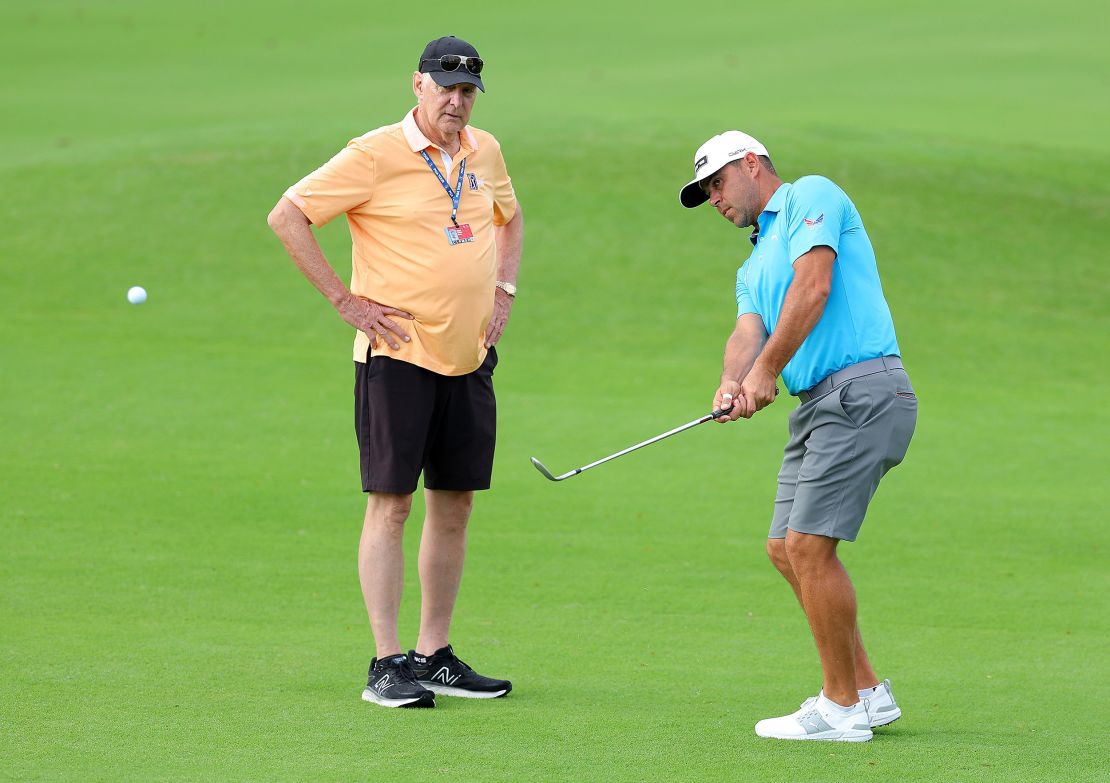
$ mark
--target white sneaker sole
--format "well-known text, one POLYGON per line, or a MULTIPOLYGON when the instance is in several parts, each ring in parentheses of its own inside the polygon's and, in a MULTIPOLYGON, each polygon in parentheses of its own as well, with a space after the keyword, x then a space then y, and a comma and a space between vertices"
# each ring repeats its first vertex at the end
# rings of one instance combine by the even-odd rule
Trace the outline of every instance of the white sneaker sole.
POLYGON ((421 685, 439 695, 464 698, 481 699, 490 699, 500 697, 508 693, 508 690, 504 690, 485 692, 479 692, 467 690, 430 682, 420 681, 421 685))
POLYGON ((872 729, 889 725, 897 720, 903 715, 901 709, 897 709, 886 713, 875 721, 869 722, 872 729))
MULTIPOLYGON (((388 699, 382 697, 370 689, 365 689, 362 693, 362 700, 382 706, 392 708, 405 707, 421 701, 421 697, 417 697, 405 699, 388 699)), ((434 700, 433 700, 430 706, 434 706, 434 700)))
POLYGON ((762 733, 757 730, 757 736, 773 739, 807 741, 805 740, 818 741, 861 742, 871 741, 873 734, 870 730, 845 730, 829 731, 804 735, 786 735, 770 733, 762 733))

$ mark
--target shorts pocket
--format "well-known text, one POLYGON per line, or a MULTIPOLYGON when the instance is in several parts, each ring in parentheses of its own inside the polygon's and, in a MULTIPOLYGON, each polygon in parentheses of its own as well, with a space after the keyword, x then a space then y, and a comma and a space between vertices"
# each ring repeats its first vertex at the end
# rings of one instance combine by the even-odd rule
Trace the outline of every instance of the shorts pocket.
POLYGON ((475 372, 479 377, 492 377, 499 360, 495 347, 490 347, 485 358, 480 366, 475 372))
POLYGON ((842 416, 856 428, 859 429, 872 418, 874 405, 871 391, 866 385, 849 382, 843 384, 832 392, 829 397, 833 398, 834 405, 842 416))

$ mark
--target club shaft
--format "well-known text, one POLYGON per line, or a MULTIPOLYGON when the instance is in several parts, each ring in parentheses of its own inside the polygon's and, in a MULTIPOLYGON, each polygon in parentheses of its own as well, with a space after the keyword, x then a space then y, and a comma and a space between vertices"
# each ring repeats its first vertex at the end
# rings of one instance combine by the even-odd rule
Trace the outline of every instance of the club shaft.
POLYGON ((697 419, 615 453, 572 471, 574 475, 612 460, 634 451, 662 440, 713 419, 714 414, 708 414, 697 419))

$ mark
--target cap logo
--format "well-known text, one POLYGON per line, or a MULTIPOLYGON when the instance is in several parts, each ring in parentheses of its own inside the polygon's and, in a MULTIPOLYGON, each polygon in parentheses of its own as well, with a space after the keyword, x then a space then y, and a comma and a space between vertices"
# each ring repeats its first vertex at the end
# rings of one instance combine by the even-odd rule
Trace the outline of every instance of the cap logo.
POLYGON ((697 160, 694 165, 694 174, 696 175, 700 168, 708 164, 708 156, 703 156, 697 160))
POLYGON ((731 152, 727 156, 731 158, 742 153, 746 153, 746 148, 740 148, 731 152))

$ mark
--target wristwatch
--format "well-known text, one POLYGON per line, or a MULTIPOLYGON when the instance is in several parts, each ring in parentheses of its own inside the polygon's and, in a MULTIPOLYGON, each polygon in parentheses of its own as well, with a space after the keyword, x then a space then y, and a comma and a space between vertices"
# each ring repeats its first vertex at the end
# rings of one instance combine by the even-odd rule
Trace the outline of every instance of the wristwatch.
POLYGON ((496 287, 502 290, 511 297, 515 297, 517 292, 517 288, 515 284, 503 281, 496 281, 496 287))

